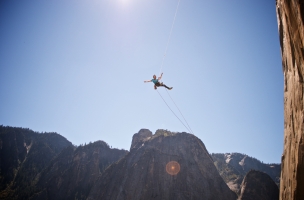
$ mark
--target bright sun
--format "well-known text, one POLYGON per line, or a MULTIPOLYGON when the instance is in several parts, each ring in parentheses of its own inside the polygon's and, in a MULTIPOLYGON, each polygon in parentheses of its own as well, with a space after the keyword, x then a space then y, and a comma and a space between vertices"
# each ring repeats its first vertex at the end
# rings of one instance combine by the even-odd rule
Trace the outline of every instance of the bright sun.
POLYGON ((123 4, 127 4, 130 0, 121 0, 119 1, 123 4))

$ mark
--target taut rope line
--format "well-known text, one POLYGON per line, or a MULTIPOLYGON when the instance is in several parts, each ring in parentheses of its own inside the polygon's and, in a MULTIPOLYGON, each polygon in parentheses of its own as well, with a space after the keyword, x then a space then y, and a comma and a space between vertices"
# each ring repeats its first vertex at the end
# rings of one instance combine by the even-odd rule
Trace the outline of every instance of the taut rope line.
POLYGON ((171 111, 178 119, 191 134, 191 131, 189 129, 180 119, 174 112, 166 102, 160 93, 157 91, 160 96, 167 106, 171 111))
POLYGON ((166 91, 167 93, 174 104, 183 118, 189 128, 188 131, 190 128, 190 134, 191 132, 194 136, 194 134, 192 130, 184 116, 175 102, 167 90, 166 91))
POLYGON ((164 60, 166 56, 168 47, 171 39, 172 32, 175 22, 176 17, 180 2, 180 0, 179 0, 177 5, 173 21, 170 32, 166 47, 164 55, 162 61, 160 71, 159 75, 160 74, 161 74, 163 66, 164 60))
MULTIPOLYGON (((190 133, 194 135, 193 132, 190 127, 187 121, 180 110, 175 102, 167 90, 166 91, 170 98, 175 105, 179 112, 183 118, 187 125, 187 127, 182 121, 175 113, 170 107, 160 93, 157 91, 159 95, 167 106, 176 117, 184 126, 190 133)), ((164 62, 167 52, 168 48, 171 38, 172 33, 176 18, 180 2, 180 0, 179 0, 176 8, 174 18, 172 23, 170 32, 166 46, 164 56, 163 56, 160 70, 160 74, 161 74, 164 62)))

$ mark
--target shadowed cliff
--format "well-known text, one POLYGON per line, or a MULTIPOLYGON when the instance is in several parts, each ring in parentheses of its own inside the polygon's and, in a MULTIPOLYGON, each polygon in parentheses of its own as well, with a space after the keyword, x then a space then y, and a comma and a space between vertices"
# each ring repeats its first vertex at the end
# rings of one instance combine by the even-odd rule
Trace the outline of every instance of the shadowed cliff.
MULTIPOLYGON (((201 140, 193 135, 185 133, 172 133, 168 131, 159 130, 153 135, 147 134, 147 138, 136 135, 140 138, 137 142, 132 142, 132 147, 129 154, 118 162, 110 166, 98 179, 90 192, 88 199, 122 199, 126 200, 149 199, 193 199, 236 200, 236 194, 231 191, 221 177, 215 167, 212 159, 201 140)), ((148 132, 142 131, 145 135, 148 132)))
POLYGON ((27 199, 33 191, 33 186, 37 180, 37 175, 42 172, 44 168, 48 166, 52 159, 56 157, 64 148, 72 146, 72 143, 62 136, 56 133, 38 133, 26 128, 17 128, 0 126, 0 199, 27 199))
POLYGON ((239 198, 239 200, 278 200, 279 198, 279 191, 278 187, 275 183, 271 178, 270 176, 265 173, 258 171, 254 170, 250 170, 246 175, 241 185, 241 194, 239 198))
MULTIPOLYGON (((209 154, 201 140, 191 134, 185 133, 174 133, 164 130, 158 130, 154 135, 147 129, 142 129, 133 136, 130 152, 125 150, 111 149, 107 143, 100 141, 76 147, 63 137, 55 133, 39 133, 26 129, 0 126, 0 165, 1 169, 0 174, 1 188, 0 199, 20 199, 41 200, 64 199, 153 199, 191 199, 228 200, 237 198, 236 194, 230 190, 225 181, 232 177, 244 176, 246 171, 253 167, 260 167, 264 169, 262 164, 243 154, 213 154, 214 160, 209 154)), ((255 183, 255 191, 254 195, 258 195, 262 189, 266 195, 272 192, 267 190, 269 184, 263 182, 255 183)), ((249 182, 256 180, 249 177, 245 180, 249 182)))
POLYGON ((63 199, 86 199, 90 190, 97 178, 109 165, 123 157, 128 152, 124 150, 112 149, 104 141, 98 141, 84 146, 80 146, 74 150, 74 148, 70 147, 63 150, 59 156, 50 163, 49 167, 44 170, 36 186, 36 194, 32 196, 32 200, 63 199))

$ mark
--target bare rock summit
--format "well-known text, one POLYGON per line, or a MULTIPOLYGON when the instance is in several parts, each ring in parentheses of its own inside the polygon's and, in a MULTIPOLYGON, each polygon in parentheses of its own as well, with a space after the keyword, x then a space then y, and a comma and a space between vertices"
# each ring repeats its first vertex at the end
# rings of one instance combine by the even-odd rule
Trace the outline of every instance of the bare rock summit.
MULTIPOLYGON (((219 174, 213 163, 212 159, 201 140, 191 134, 185 133, 174 133, 164 130, 158 130, 154 135, 150 136, 149 132, 145 131, 150 138, 145 138, 143 142, 132 145, 133 147, 125 157, 113 164, 98 178, 90 192, 88 199, 123 200, 140 200, 153 199, 157 200, 170 199, 178 200, 186 199, 231 200, 237 200, 237 195, 230 190, 219 174)), ((132 138, 136 138, 139 134, 132 138)))

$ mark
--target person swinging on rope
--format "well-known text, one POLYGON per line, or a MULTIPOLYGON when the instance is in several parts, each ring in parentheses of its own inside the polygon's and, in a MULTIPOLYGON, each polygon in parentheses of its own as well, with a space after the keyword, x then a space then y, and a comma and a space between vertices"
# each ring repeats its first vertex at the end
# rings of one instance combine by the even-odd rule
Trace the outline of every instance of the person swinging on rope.
POLYGON ((144 80, 145 84, 147 82, 153 82, 154 84, 154 88, 156 91, 157 87, 163 86, 162 87, 168 88, 166 89, 170 90, 174 87, 169 87, 164 84, 161 82, 160 81, 161 77, 162 78, 163 73, 162 72, 160 77, 156 78, 156 75, 153 75, 153 79, 145 81, 144 80))

